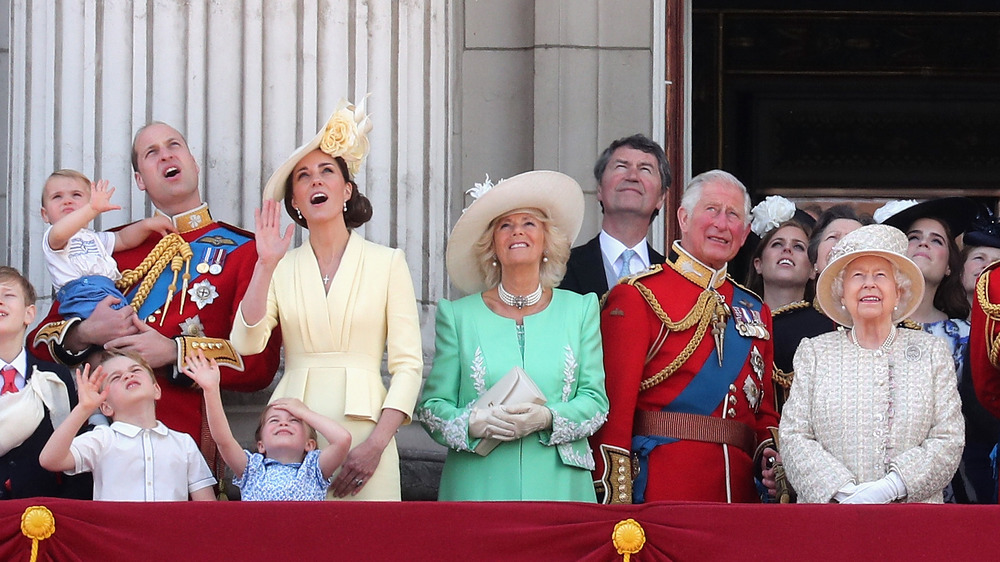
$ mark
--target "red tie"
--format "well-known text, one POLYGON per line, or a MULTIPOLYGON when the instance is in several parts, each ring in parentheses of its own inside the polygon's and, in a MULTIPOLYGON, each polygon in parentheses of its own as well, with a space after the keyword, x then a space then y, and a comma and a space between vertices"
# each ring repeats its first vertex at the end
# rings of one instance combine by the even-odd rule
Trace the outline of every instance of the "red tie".
POLYGON ((18 389, 15 384, 15 378, 17 374, 17 370, 11 365, 5 365, 0 372, 3 377, 3 385, 1 390, 0 388, 0 395, 10 392, 18 392, 18 389))

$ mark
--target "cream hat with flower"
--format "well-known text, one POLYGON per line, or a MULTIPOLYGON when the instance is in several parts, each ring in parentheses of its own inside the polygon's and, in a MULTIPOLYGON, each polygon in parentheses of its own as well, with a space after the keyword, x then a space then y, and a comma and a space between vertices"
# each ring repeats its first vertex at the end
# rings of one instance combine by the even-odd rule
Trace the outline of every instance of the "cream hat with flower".
POLYGON ((921 303, 925 285, 923 276, 916 264, 905 255, 908 245, 906 235, 896 228, 888 225, 874 224, 864 226, 845 235, 834 247, 829 254, 829 264, 821 273, 817 282, 816 290, 819 306, 827 316, 842 325, 849 327, 853 325, 853 321, 847 310, 843 307, 839 297, 832 294, 831 290, 833 282, 850 263, 859 257, 872 256, 882 257, 894 265, 911 282, 911 289, 908 301, 897 303, 898 310, 893 314, 893 321, 897 322, 911 315, 921 303))
POLYGON ((363 161, 370 149, 367 134, 372 130, 372 124, 363 107, 364 100, 357 106, 341 98, 337 107, 324 126, 311 140, 298 148, 275 170, 266 184, 263 193, 263 200, 272 199, 279 202, 284 199, 287 180, 293 169, 304 156, 318 148, 330 156, 343 158, 352 176, 359 172, 363 161))
POLYGON ((454 285, 468 294, 478 293, 487 289, 476 251, 474 246, 493 220, 516 210, 533 208, 538 209, 572 242, 578 235, 582 225, 585 206, 583 193, 579 184, 570 176, 554 171, 539 170, 526 172, 501 181, 494 186, 487 177, 485 183, 477 183, 475 188, 467 191, 475 200, 466 208, 453 229, 449 238, 446 253, 447 270, 454 285))

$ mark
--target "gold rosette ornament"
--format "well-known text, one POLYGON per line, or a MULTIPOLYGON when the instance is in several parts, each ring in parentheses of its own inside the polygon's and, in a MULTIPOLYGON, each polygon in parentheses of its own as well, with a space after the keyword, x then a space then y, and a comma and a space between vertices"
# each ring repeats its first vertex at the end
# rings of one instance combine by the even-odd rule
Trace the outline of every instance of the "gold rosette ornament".
POLYGON ((341 157, 345 161, 352 176, 358 175, 362 162, 370 148, 367 134, 372 130, 372 124, 363 107, 364 99, 357 105, 350 104, 347 100, 341 99, 333 115, 328 122, 319 146, 322 151, 333 157, 341 157))
POLYGON ((615 525, 612 535, 612 542, 616 549, 618 554, 623 555, 623 562, 629 562, 631 555, 639 552, 644 546, 646 539, 644 530, 640 524, 633 519, 630 518, 619 522, 615 525))
POLYGON ((50 510, 43 506, 30 506, 23 512, 21 520, 21 533, 32 540, 31 556, 30 561, 35 562, 37 558, 38 548, 39 541, 49 538, 55 531, 55 520, 53 515, 50 510))

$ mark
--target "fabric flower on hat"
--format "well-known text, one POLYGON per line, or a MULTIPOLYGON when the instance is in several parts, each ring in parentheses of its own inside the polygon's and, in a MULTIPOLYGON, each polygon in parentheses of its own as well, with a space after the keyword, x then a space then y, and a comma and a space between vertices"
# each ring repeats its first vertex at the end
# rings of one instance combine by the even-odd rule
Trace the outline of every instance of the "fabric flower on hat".
POLYGON ((879 224, 884 223, 885 220, 902 211, 919 203, 915 200, 909 199, 911 200, 896 200, 888 202, 874 212, 873 215, 874 220, 879 224))
MULTIPOLYGON (((470 205, 480 198, 487 192, 494 188, 495 184, 490 179, 488 174, 485 174, 485 178, 484 182, 478 183, 474 183, 474 187, 466 190, 466 194, 472 197, 473 201, 470 205)), ((467 206, 462 212, 464 213, 468 208, 467 206)))
POLYGON ((353 177, 359 172, 363 160, 369 151, 370 147, 367 135, 372 129, 371 121, 363 109, 363 101, 356 106, 341 98, 336 110, 326 125, 324 133, 319 145, 320 150, 333 157, 342 157, 353 177))
POLYGON ((751 213, 751 228, 754 233, 762 237, 768 232, 782 223, 792 219, 795 213, 795 204, 781 196, 773 195, 767 197, 760 203, 754 207, 751 213))

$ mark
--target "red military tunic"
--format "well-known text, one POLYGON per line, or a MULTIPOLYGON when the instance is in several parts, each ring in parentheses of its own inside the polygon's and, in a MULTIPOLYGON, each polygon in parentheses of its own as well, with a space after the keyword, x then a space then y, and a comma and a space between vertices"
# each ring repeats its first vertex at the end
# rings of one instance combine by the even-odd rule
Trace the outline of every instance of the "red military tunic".
POLYGON ((984 408, 996 417, 1000 417, 1000 276, 997 272, 1000 261, 988 267, 981 273, 976 286, 976 297, 973 302, 969 347, 972 378, 977 397, 984 408))
POLYGON ((676 242, 665 265, 617 285, 609 294, 601 318, 607 391, 610 404, 609 420, 591 440, 596 453, 595 486, 609 490, 602 499, 607 503, 671 500, 750 502, 760 501, 754 482, 755 460, 764 446, 771 443, 768 427, 778 427, 772 388, 773 353, 770 312, 752 293, 736 286, 722 271, 714 271, 693 258, 676 242), (713 327, 726 327, 721 368, 713 327), (661 412, 670 412, 667 427, 641 421, 661 419, 661 412), (633 499, 629 469, 637 474, 633 499), (629 465, 638 458, 639 470, 629 465), (717 321, 720 310, 725 321, 717 321))
MULTIPOLYGON (((188 291, 184 294, 182 277, 187 267, 178 272, 174 293, 165 313, 163 309, 174 273, 167 265, 137 313, 147 324, 166 337, 174 338, 178 344, 178 364, 190 349, 199 348, 220 363, 222 389, 252 392, 266 388, 273 379, 279 364, 281 337, 272 337, 264 352, 244 358, 231 349, 228 339, 237 308, 246 291, 257 256, 252 234, 212 219, 205 204, 191 211, 172 217, 179 233, 192 250, 188 291), (213 263, 203 262, 206 254, 213 263)), ((169 428, 191 434, 211 464, 215 458, 216 451, 203 416, 202 394, 175 366, 169 365, 156 370, 163 396, 157 403, 157 417, 169 428)), ((83 359, 67 353, 61 346, 63 336, 76 319, 64 320, 58 313, 59 303, 54 301, 48 315, 28 337, 31 352, 39 358, 73 364, 83 359)), ((114 253, 120 272, 135 268, 154 250, 161 237, 155 233, 137 248, 114 253)), ((133 303, 139 282, 125 293, 127 298, 133 303)))

